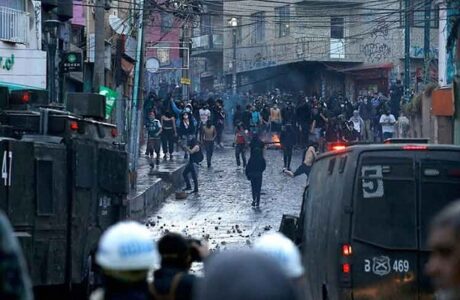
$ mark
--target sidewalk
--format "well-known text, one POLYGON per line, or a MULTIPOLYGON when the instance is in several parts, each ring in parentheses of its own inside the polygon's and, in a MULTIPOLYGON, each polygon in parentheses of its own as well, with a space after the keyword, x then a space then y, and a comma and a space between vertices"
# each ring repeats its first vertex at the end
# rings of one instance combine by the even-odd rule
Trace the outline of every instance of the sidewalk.
POLYGON ((142 220, 146 218, 169 196, 174 193, 177 188, 181 187, 183 183, 182 174, 186 161, 183 160, 183 152, 174 153, 174 159, 166 161, 160 160, 160 166, 151 169, 147 158, 144 154, 146 148, 142 146, 140 158, 138 162, 137 179, 137 184, 131 191, 128 196, 127 214, 129 218, 133 219, 142 220))

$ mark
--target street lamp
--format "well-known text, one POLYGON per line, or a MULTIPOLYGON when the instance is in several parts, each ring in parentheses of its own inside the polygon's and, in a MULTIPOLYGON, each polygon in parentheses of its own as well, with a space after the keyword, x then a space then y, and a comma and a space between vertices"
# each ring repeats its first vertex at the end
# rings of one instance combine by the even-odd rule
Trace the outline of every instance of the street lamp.
POLYGON ((229 20, 229 24, 232 28, 233 40, 233 52, 232 73, 232 86, 233 94, 236 95, 237 93, 237 79, 236 58, 236 51, 237 33, 238 19, 234 17, 229 20))
POLYGON ((48 20, 44 22, 44 28, 46 44, 47 56, 47 89, 49 93, 50 102, 52 103, 56 102, 56 53, 58 33, 58 29, 61 23, 60 21, 56 20, 48 20))

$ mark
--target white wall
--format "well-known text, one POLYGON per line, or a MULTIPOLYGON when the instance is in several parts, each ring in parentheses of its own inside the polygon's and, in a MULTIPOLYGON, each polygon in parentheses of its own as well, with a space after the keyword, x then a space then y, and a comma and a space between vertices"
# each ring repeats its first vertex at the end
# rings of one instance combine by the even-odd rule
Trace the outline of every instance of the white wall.
POLYGON ((21 44, 7 43, 0 41, 0 58, 2 58, 0 64, 0 81, 15 84, 19 84, 39 88, 46 88, 46 52, 41 50, 41 1, 28 1, 27 9, 30 16, 30 20, 28 36, 28 40, 26 44, 21 44), (5 65, 6 59, 15 59, 9 70, 5 65))

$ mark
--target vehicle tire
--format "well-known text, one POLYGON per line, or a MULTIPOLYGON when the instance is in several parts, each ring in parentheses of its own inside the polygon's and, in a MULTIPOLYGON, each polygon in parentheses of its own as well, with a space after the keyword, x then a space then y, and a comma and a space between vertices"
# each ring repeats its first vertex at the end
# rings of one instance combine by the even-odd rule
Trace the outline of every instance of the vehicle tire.
POLYGON ((94 290, 96 286, 96 275, 93 262, 94 258, 92 254, 91 254, 87 257, 86 264, 84 274, 84 278, 82 282, 81 288, 83 293, 86 298, 87 300, 91 294, 94 290))
POLYGON ((329 300, 327 285, 324 282, 322 285, 322 300, 329 300))

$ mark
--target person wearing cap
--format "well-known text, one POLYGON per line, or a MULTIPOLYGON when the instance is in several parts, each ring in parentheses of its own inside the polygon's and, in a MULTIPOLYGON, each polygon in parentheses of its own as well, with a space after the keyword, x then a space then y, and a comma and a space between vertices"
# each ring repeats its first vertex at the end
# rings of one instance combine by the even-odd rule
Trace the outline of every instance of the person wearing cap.
POLYGON ((141 300, 151 299, 148 287, 147 278, 147 274, 154 266, 159 264, 159 257, 156 245, 149 230, 144 226, 139 223, 131 221, 120 222, 108 228, 101 237, 96 254, 96 262, 101 269, 102 274, 103 286, 92 293, 89 300, 122 300, 126 299, 141 300))
POLYGON ((279 232, 269 233, 264 235, 255 241, 253 248, 256 252, 263 254, 272 259, 280 266, 288 278, 291 280, 295 287, 299 299, 305 299, 304 290, 305 292, 305 283, 304 270, 301 259, 300 251, 292 241, 279 232))

